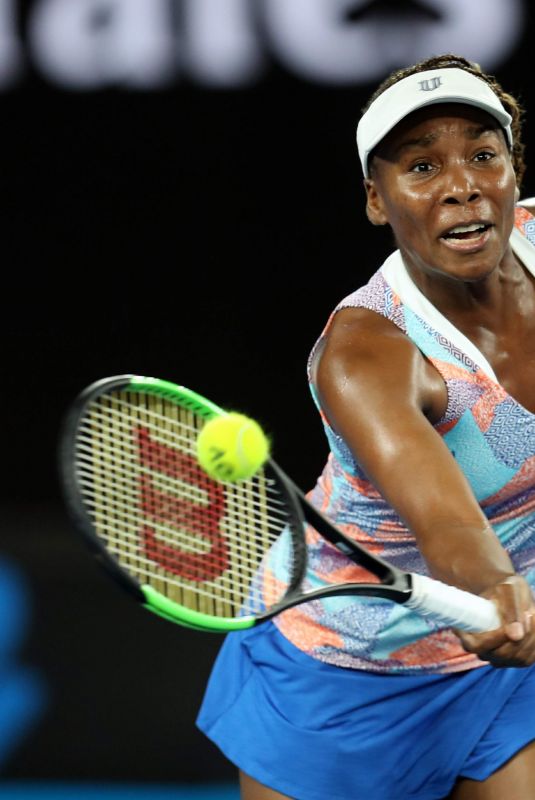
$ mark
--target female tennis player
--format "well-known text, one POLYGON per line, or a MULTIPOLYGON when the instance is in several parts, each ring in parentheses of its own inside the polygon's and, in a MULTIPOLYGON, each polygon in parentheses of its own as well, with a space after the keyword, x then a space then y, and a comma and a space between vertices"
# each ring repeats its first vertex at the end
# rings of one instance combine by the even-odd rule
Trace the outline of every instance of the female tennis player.
MULTIPOLYGON (((323 419, 331 453, 310 499, 344 531, 401 568, 423 573, 495 601, 502 627, 479 635, 445 629, 383 599, 339 598, 302 605, 251 631, 227 636, 213 671, 197 724, 240 769, 243 800, 362 800, 497 800, 535 797, 535 609, 532 591, 535 580, 535 219, 518 198, 524 168, 518 103, 475 64, 447 54, 393 74, 375 91, 356 131, 370 223, 391 227, 397 247, 368 283, 338 304, 313 350, 309 364, 310 387, 323 419)), ((362 579, 358 568, 310 533, 308 579, 310 587, 334 581, 362 579)))

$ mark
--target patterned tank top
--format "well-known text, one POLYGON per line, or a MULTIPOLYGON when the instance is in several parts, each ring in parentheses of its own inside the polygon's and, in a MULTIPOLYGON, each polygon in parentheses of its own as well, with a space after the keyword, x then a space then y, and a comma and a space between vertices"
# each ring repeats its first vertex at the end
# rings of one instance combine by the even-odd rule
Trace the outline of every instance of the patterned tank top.
MULTIPOLYGON (((381 314, 398 326, 430 360, 447 384, 448 400, 445 415, 435 426, 468 480, 477 499, 512 560, 515 567, 535 588, 535 416, 508 395, 479 350, 429 303, 410 279, 397 250, 366 285, 344 299, 336 308, 311 355, 311 362, 337 311, 347 307, 363 307, 381 314)), ((452 631, 421 617, 402 606, 377 598, 355 598, 339 597, 307 603, 279 615, 274 621, 284 636, 304 652, 327 663, 382 673, 429 673, 462 671, 482 665, 475 655, 466 653, 452 631)), ((347 534, 399 568, 428 575, 427 567, 417 547, 415 537, 367 479, 345 442, 330 426, 320 406, 311 381, 311 390, 321 414, 330 449, 328 461, 309 498, 347 534)), ((309 561, 306 582, 307 591, 341 581, 370 581, 371 577, 309 529, 307 533, 309 561)), ((517 207, 510 246, 528 270, 535 275, 535 218, 521 207, 517 207)), ((268 569, 282 584, 287 583, 284 553, 285 545, 283 540, 271 553, 268 569)))

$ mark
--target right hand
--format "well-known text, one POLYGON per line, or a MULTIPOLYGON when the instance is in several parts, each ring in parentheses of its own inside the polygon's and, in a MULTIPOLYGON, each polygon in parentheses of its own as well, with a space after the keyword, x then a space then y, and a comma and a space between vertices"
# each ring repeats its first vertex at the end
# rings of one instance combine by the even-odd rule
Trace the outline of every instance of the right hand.
POLYGON ((535 663, 535 600, 530 586, 525 579, 517 575, 513 575, 500 582, 490 589, 481 594, 496 604, 502 623, 501 627, 493 631, 479 634, 456 631, 466 651, 477 655, 482 661, 486 661, 496 667, 528 667, 535 663))

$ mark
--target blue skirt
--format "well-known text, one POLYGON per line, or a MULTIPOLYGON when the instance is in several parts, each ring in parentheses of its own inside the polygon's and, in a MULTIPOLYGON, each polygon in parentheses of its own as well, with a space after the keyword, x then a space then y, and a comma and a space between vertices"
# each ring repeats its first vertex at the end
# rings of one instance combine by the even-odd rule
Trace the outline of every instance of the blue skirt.
POLYGON ((328 665, 305 654, 285 639, 272 623, 227 636, 216 660, 196 724, 220 749, 231 762, 256 780, 296 800, 346 800, 370 796, 377 800, 439 800, 449 794, 459 776, 483 781, 535 737, 535 667, 524 669, 497 669, 487 666, 460 673, 416 676, 375 674, 328 665))

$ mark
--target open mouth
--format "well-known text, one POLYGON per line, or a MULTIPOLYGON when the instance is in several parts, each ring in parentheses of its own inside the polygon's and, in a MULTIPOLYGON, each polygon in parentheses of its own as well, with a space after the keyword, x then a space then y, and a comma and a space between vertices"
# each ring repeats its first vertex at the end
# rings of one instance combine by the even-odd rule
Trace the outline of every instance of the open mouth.
POLYGON ((491 224, 478 222, 468 225, 459 225, 449 230, 440 237, 450 241, 460 241, 473 239, 477 239, 491 227, 491 224))

